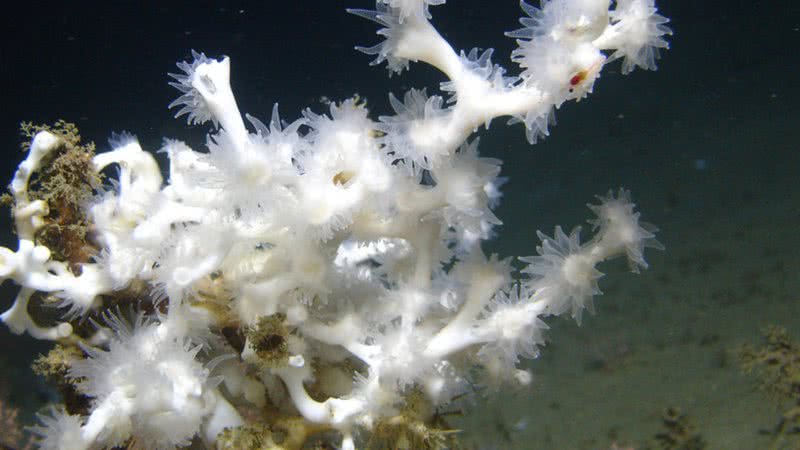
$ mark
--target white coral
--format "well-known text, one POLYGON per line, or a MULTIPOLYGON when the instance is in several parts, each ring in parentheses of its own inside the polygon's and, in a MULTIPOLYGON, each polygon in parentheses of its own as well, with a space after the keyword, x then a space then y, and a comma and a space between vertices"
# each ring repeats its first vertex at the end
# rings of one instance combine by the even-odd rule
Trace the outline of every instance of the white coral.
POLYGON ((607 61, 604 50, 624 59, 623 72, 633 64, 649 67, 653 49, 665 46, 666 29, 650 0, 620 0, 610 13, 608 0, 550 0, 537 9, 523 2, 523 29, 510 33, 520 44, 511 57, 523 68, 519 76, 507 76, 505 68, 491 61, 492 49, 456 52, 430 23, 429 7, 443 0, 378 0, 374 11, 350 11, 379 23, 384 42, 363 50, 399 73, 412 60, 433 65, 448 78, 440 87, 450 99, 413 88, 400 99, 389 96, 395 114, 372 119, 360 98, 331 103, 326 115, 306 110, 294 123, 283 122, 275 107, 269 124, 241 114, 230 86, 230 59, 215 60, 193 51, 193 61, 178 64, 183 73, 171 76, 181 96, 170 105, 191 124, 214 122, 205 151, 195 151, 182 142, 166 141, 163 151, 171 161, 166 186, 155 159, 127 133, 113 140, 114 149, 93 159, 97 171, 119 164, 119 178, 88 207, 100 255, 76 277, 35 238, 48 216, 46 202, 28 199, 28 182, 59 140, 47 132, 39 133, 12 183, 20 250, 0 249, 0 277, 23 285, 13 307, 0 317, 15 331, 49 339, 66 338, 74 332, 69 322, 41 328, 27 312, 36 290, 54 294, 77 313, 105 307, 107 322, 94 337, 77 336, 87 357, 72 364, 68 377, 92 402, 84 418, 54 411, 37 430, 44 448, 91 448, 127 445, 131 439, 146 448, 161 449, 190 445, 197 436, 212 447, 219 431, 244 424, 235 406, 242 401, 271 408, 265 416, 302 415, 305 420, 340 432, 342 449, 355 447, 353 433, 396 415, 410 392, 423 392, 433 411, 478 381, 504 379, 530 383, 530 375, 515 368, 520 358, 537 357, 547 316, 569 313, 578 321, 599 292, 597 264, 627 254, 634 270, 645 268, 644 247, 659 247, 652 227, 641 222, 626 190, 608 194, 595 206, 595 235, 582 243, 578 227, 568 234, 557 226, 553 237, 537 232, 541 243, 519 274, 507 259, 484 255, 481 247, 501 222, 492 212, 500 197, 500 161, 478 155, 476 129, 503 115, 525 123, 530 141, 547 135, 555 107, 588 96, 607 61), (249 335, 240 354, 220 371, 225 390, 210 371, 231 349, 221 335, 234 327, 256 329, 269 325, 280 350, 277 360, 261 360, 249 335), (139 314, 132 325, 109 313, 109 298, 121 292, 119 302, 141 292, 152 312, 139 314), (477 363, 489 377, 476 377, 477 363))
POLYGON ((36 414, 40 424, 30 427, 29 431, 37 437, 36 442, 40 450, 62 450, 66 449, 77 450, 89 449, 89 444, 83 439, 82 432, 83 420, 80 416, 68 414, 62 407, 50 406, 46 412, 36 414))
POLYGON ((68 376, 76 382, 79 392, 93 399, 93 409, 82 432, 88 442, 95 442, 110 447, 122 445, 132 436, 147 448, 168 449, 189 444, 198 432, 204 419, 213 408, 214 397, 208 393, 214 387, 209 378, 209 371, 197 357, 202 347, 184 337, 173 335, 161 323, 149 322, 140 314, 132 327, 118 316, 108 315, 107 321, 113 332, 107 350, 86 347, 89 358, 74 362, 68 376))
POLYGON ((212 120, 215 126, 219 125, 210 108, 206 100, 201 94, 193 85, 193 81, 196 69, 202 64, 206 64, 213 61, 204 54, 192 50, 192 61, 188 62, 182 61, 177 63, 177 67, 184 73, 179 74, 175 73, 167 74, 175 80, 169 84, 179 90, 183 94, 171 103, 168 108, 180 107, 175 114, 175 118, 186 115, 187 124, 201 124, 212 120))
POLYGON ((664 250, 663 245, 655 237, 655 233, 659 230, 653 225, 639 220, 641 214, 635 211, 635 204, 631 202, 630 191, 620 188, 616 194, 611 190, 604 196, 597 196, 601 203, 597 205, 587 205, 598 217, 590 221, 595 229, 599 229, 597 240, 602 241, 603 245, 609 247, 606 251, 613 254, 621 248, 626 254, 632 271, 637 272, 641 269, 647 269, 648 265, 644 258, 644 249, 648 247, 664 250))
POLYGON ((601 38, 597 45, 603 45, 616 49, 612 55, 612 59, 623 58, 622 73, 626 75, 637 67, 647 70, 655 70, 660 50, 669 48, 669 43, 665 38, 673 32, 667 27, 668 19, 657 13, 654 0, 618 0, 615 7, 610 13, 612 24, 608 31, 609 38, 601 38))
POLYGON ((531 276, 527 283, 527 288, 532 294, 531 301, 544 303, 544 314, 559 315, 567 311, 580 323, 583 309, 593 310, 592 297, 600 293, 597 281, 602 275, 594 266, 600 261, 592 259, 586 247, 580 244, 580 227, 577 227, 568 235, 563 232, 560 226, 556 226, 553 238, 541 232, 537 232, 542 244, 537 247, 538 256, 524 257, 519 259, 530 264, 521 271, 531 276))

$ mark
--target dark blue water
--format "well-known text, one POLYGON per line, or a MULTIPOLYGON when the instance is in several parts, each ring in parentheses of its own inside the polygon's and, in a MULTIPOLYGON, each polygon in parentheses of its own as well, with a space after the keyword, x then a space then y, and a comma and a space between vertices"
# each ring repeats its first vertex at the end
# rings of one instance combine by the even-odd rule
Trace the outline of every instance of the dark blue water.
MULTIPOLYGON (((591 214, 583 205, 611 188, 630 188, 645 220, 658 225, 667 252, 649 254, 650 270, 637 276, 627 273, 623 264, 610 264, 600 285, 606 294, 596 300, 598 313, 579 328, 565 320, 555 322, 542 358, 529 364, 535 375, 534 389, 489 405, 494 414, 466 423, 485 434, 478 442, 498 448, 606 449, 640 444, 658 431, 661 410, 676 405, 694 417, 711 448, 758 448, 767 441, 758 431, 776 424, 777 412, 740 372, 730 350, 744 342, 756 342, 761 326, 777 322, 800 336, 797 293, 800 247, 796 229, 800 216, 800 87, 796 47, 800 42, 800 6, 786 1, 660 1, 659 10, 672 20, 671 50, 662 54, 658 71, 621 76, 613 65, 605 70, 588 101, 567 104, 557 112, 558 123, 545 141, 530 148, 520 125, 507 127, 499 119, 482 132, 481 154, 504 159, 505 196, 496 214, 505 222, 488 248, 505 256, 535 253, 535 231, 584 224, 591 214)), ((18 122, 50 123, 60 118, 77 123, 85 137, 103 150, 112 130, 136 133, 145 149, 158 150, 163 137, 179 138, 198 146, 205 140, 205 128, 184 126, 165 106, 177 96, 166 76, 193 49, 232 58, 232 83, 241 110, 267 120, 274 102, 280 102, 282 116, 292 121, 305 106, 323 112, 322 98, 343 99, 358 93, 376 114, 389 112, 386 92, 400 93, 410 87, 435 87, 441 79, 433 69, 413 64, 411 72, 388 79, 383 66, 368 67, 369 58, 351 47, 377 42, 374 25, 344 12, 344 7, 371 7, 370 2, 229 2, 223 7, 180 2, 141 6, 138 2, 88 2, 44 7, 27 3, 5 16, 7 26, 0 47, 2 90, 0 142, 5 150, 0 178, 9 180, 22 154, 18 152, 18 122)), ((501 34, 516 27, 520 13, 516 1, 453 0, 446 6, 433 8, 435 23, 456 48, 496 47, 495 59, 514 71, 507 59, 515 43, 501 34)), ((25 368, 47 346, 8 333, 0 329, 0 394, 29 421, 34 410, 55 394, 25 368)), ((0 223, 4 245, 15 246, 7 216, 0 223)), ((11 304, 16 288, 4 283, 0 310, 11 304)))

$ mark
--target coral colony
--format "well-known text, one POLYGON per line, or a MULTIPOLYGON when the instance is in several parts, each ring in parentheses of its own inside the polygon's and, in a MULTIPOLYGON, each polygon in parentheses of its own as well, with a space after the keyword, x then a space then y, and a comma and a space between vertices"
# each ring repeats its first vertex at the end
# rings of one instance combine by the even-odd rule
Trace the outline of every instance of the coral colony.
POLYGON ((491 61, 492 50, 455 52, 431 24, 429 8, 445 0, 378 0, 375 10, 348 11, 380 24, 380 44, 359 49, 398 74, 415 61, 433 65, 447 77, 440 96, 413 89, 390 101, 396 114, 372 119, 358 98, 331 104, 327 114, 305 110, 293 123, 281 120, 275 107, 268 123, 240 113, 229 84, 230 61, 196 53, 171 77, 181 95, 170 105, 191 124, 210 123, 207 150, 195 151, 182 142, 167 139, 160 150, 170 158, 167 181, 155 160, 129 133, 112 137, 111 150, 94 155, 68 124, 27 128, 33 140, 9 187, 18 249, 0 248, 0 276, 22 286, 13 305, 1 317, 10 330, 59 343, 54 350, 36 363, 37 371, 57 380, 66 402, 41 416, 35 432, 43 449, 82 449, 131 445, 154 450, 197 444, 212 448, 297 448, 321 436, 341 448, 445 448, 456 444, 441 412, 477 385, 531 382, 529 372, 516 368, 521 358, 536 358, 546 329, 543 317, 568 313, 578 321, 598 291, 598 263, 626 254, 633 272, 645 268, 644 247, 659 247, 653 227, 641 222, 627 190, 611 191, 591 206, 593 236, 582 242, 578 228, 568 234, 558 226, 552 236, 538 232, 537 255, 519 258, 521 270, 514 270, 510 260, 482 253, 481 245, 500 221, 491 211, 499 199, 500 161, 479 156, 475 130, 500 115, 522 124, 531 143, 547 135, 555 107, 588 96, 603 67, 619 59, 625 74, 637 67, 650 70, 670 31, 651 0, 544 0, 538 8, 523 2, 522 28, 506 34, 519 43, 511 57, 522 69, 516 77, 491 61), (116 177, 100 183, 107 167, 118 167, 116 177))

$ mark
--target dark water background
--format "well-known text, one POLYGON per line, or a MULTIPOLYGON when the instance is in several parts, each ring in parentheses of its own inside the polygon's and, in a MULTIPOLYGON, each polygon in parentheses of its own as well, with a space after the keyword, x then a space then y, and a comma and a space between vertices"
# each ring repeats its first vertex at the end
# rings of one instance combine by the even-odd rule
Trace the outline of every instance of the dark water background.
MULTIPOLYGON (((649 257, 652 269, 638 277, 626 273, 623 265, 610 265, 596 314, 578 328, 564 320, 555 324, 543 357, 531 364, 538 381, 530 402, 511 402, 491 410, 508 424, 484 416, 474 425, 495 448, 601 448, 639 442, 658 430, 659 410, 674 403, 693 413, 714 448, 759 448, 758 428, 773 425, 775 414, 726 356, 734 345, 754 340, 765 323, 781 323, 800 337, 798 263, 800 100, 798 49, 800 42, 800 5, 786 1, 665 1, 657 6, 673 22, 672 49, 662 55, 658 71, 620 75, 615 64, 605 70, 588 101, 569 104, 557 112, 558 124, 544 142, 530 148, 519 125, 507 127, 498 119, 482 137, 481 154, 504 159, 505 197, 496 214, 506 222, 489 248, 503 255, 533 254, 536 229, 582 224, 590 214, 582 205, 608 190, 622 185, 631 190, 647 221, 659 225, 666 252, 649 257)), ((205 139, 205 127, 187 127, 165 107, 177 96, 166 75, 191 49, 232 58, 232 85, 241 110, 268 121, 273 102, 279 102, 283 118, 293 120, 305 106, 323 112, 322 96, 338 101, 356 94, 368 99, 374 115, 388 112, 387 92, 427 86, 431 94, 442 77, 430 68, 413 64, 411 72, 387 79, 385 67, 368 67, 369 58, 351 47, 378 42, 373 24, 343 12, 345 7, 370 8, 371 1, 295 2, 145 2, 64 2, 54 5, 27 2, 3 15, 7 25, 0 47, 0 144, 4 150, 0 179, 9 180, 20 158, 18 122, 50 123, 61 118, 78 124, 83 136, 103 150, 112 131, 131 131, 148 150, 158 150, 164 137, 178 138, 198 147, 205 139)), ((432 9, 435 24, 456 49, 495 47, 495 60, 516 71, 507 58, 515 44, 501 33, 517 28, 518 4, 512 0, 454 0, 432 9)), ((0 392, 30 420, 30 412, 52 398, 52 392, 30 374, 26 364, 47 346, 0 329, 0 392)), ((15 248, 6 214, 0 223, 3 244, 15 248)), ((3 284, 0 309, 10 306, 16 288, 3 284)))

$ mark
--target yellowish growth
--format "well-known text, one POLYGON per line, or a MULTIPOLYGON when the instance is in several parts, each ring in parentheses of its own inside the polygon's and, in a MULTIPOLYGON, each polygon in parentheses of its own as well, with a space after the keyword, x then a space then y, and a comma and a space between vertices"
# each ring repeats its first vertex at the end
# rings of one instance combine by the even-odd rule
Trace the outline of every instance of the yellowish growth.
MULTIPOLYGON (((38 244, 43 245, 49 248, 55 260, 68 262, 73 273, 80 273, 79 265, 89 261, 90 257, 98 250, 86 240, 90 227, 86 207, 101 184, 101 176, 94 168, 92 161, 94 155, 95 147, 93 143, 81 144, 81 139, 77 127, 73 124, 60 120, 53 125, 37 125, 27 122, 21 123, 21 134, 28 139, 21 146, 23 150, 29 150, 31 138, 41 131, 47 131, 57 136, 60 140, 60 146, 48 155, 47 159, 35 175, 29 187, 29 194, 32 200, 43 200, 47 203, 49 212, 45 219, 45 225, 38 230, 35 237, 38 244)), ((3 202, 9 203, 8 197, 4 197, 3 202)))
POLYGON ((57 345, 45 355, 41 355, 33 362, 32 367, 34 373, 44 377, 49 381, 55 385, 61 394, 66 411, 72 414, 86 415, 89 410, 90 402, 89 398, 78 392, 74 383, 76 380, 68 378, 68 371, 73 362, 84 358, 83 352, 75 346, 71 345, 57 345))
POLYGON ((352 96, 353 105, 358 108, 365 109, 367 106, 367 98, 363 97, 360 94, 356 93, 352 96))
POLYGON ((226 429, 217 436, 217 450, 236 450, 241 449, 264 450, 271 450, 282 449, 272 439, 270 430, 266 425, 260 424, 252 424, 239 427, 226 429))
POLYGON ((334 176, 332 181, 336 185, 342 186, 348 183, 352 177, 356 174, 352 171, 340 171, 334 176))
POLYGON ((288 331, 285 326, 285 316, 279 313, 268 316, 261 317, 255 325, 246 329, 244 333, 247 339, 255 353, 259 358, 264 367, 281 367, 287 365, 289 356, 288 343, 288 331))
POLYGON ((12 196, 8 193, 3 193, 0 197, 0 206, 5 207, 11 207, 14 205, 14 201, 13 196, 12 196))
MULTIPOLYGON (((75 124, 59 119, 52 125, 46 125, 34 124, 30 122, 22 122, 20 125, 20 131, 25 140, 21 145, 22 151, 26 152, 29 150, 31 141, 36 134, 42 131, 47 131, 55 135, 63 140, 67 146, 76 147, 81 147, 80 143, 81 139, 79 131, 75 124)), ((95 148, 94 143, 87 143, 84 147, 93 153, 95 148)))
POLYGON ((698 432, 695 426, 688 416, 676 407, 670 407, 665 410, 662 416, 662 422, 665 430, 655 435, 652 441, 645 446, 645 450, 702 450, 706 448, 706 444, 702 437, 698 432))
POLYGON ((202 278, 195 283, 192 289, 192 295, 191 302, 193 306, 204 308, 214 315, 216 319, 216 323, 238 328, 238 318, 231 311, 230 304, 233 299, 233 296, 226 282, 224 275, 218 272, 214 272, 207 276, 202 278))
POLYGON ((783 448, 788 442, 790 448, 800 448, 800 347, 791 338, 785 328, 775 325, 766 327, 763 331, 764 341, 761 347, 756 348, 750 345, 745 345, 739 349, 738 354, 742 369, 747 374, 755 374, 760 388, 768 394, 783 411, 779 420, 773 431, 775 439, 771 448, 783 448))
POLYGON ((0 449, 15 449, 26 450, 36 448, 32 438, 23 433, 24 427, 20 422, 18 417, 19 411, 2 397, 0 399, 0 427, 3 431, 0 435, 0 449))
POLYGON ((348 359, 343 361, 335 362, 314 360, 312 363, 314 374, 314 381, 305 385, 308 393, 312 398, 318 401, 324 401, 331 397, 343 397, 348 395, 352 391, 353 385, 353 374, 357 372, 363 373, 363 367, 359 366, 348 359))
POLYGON ((307 447, 307 442, 312 435, 329 430, 329 426, 317 424, 310 424, 300 417, 282 417, 271 424, 254 424, 233 428, 226 429, 217 436, 217 450, 237 450, 241 449, 256 450, 299 450, 307 447))
POLYGON ((66 378, 68 370, 72 363, 77 360, 84 359, 81 351, 72 346, 67 346, 57 345, 45 355, 41 355, 33 362, 32 367, 34 373, 56 381, 60 381, 66 378))
POLYGON ((375 425, 367 445, 367 449, 400 449, 429 450, 452 449, 461 448, 455 436, 459 431, 448 427, 441 415, 435 413, 428 400, 420 392, 413 392, 408 395, 405 406, 398 415, 381 420, 375 425))

